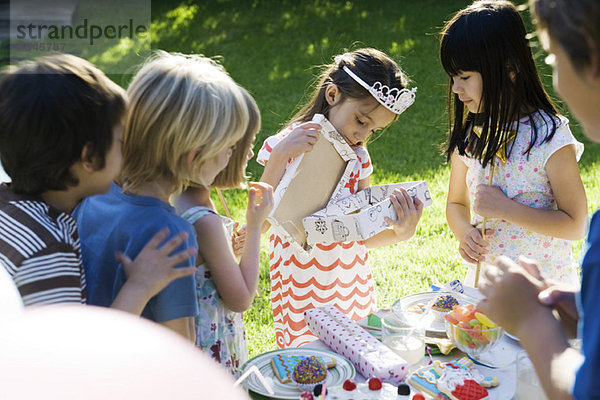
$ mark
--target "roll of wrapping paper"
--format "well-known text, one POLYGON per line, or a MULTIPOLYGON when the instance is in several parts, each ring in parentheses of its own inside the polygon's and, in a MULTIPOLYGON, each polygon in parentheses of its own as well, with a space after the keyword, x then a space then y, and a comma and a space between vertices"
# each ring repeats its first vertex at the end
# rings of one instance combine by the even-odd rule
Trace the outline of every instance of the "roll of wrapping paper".
MULTIPOLYGON (((233 220, 228 207, 223 196, 221 191, 219 188, 215 188, 222 205, 224 208, 226 215, 229 219, 233 220)), ((256 294, 259 298, 261 295, 261 293, 259 288, 257 286, 256 294)), ((238 234, 237 230, 233 230, 233 238, 234 238, 239 235, 238 234)))
MULTIPOLYGON (((490 169, 488 179, 488 186, 492 186, 493 180, 494 171, 495 163, 495 157, 490 164, 490 169)), ((478 261, 476 268, 475 275, 474 287, 478 289, 478 283, 480 275, 481 267, 481 261, 478 261)), ((485 241, 485 235, 487 219, 488 218, 484 217, 482 223, 482 237, 485 241)))

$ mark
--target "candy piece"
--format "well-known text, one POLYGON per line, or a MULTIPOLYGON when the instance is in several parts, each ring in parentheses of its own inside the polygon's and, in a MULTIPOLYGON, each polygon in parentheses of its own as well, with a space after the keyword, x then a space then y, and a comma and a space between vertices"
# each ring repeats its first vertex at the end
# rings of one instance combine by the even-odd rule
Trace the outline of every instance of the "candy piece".
POLYGON ((413 396, 413 400, 425 400, 425 398, 423 394, 419 393, 418 393, 413 396))
POLYGON ((301 393, 300 398, 302 400, 314 400, 314 397, 312 393, 308 391, 306 391, 301 393))
POLYGON ((499 385, 499 379, 496 377, 485 377, 480 383, 482 387, 488 388, 495 387, 499 385))
POLYGON ((382 387, 382 383, 380 379, 376 377, 373 377, 368 380, 368 385, 370 390, 380 390, 382 387))
POLYGON ((382 387, 377 390, 370 390, 368 382, 363 382, 361 383, 356 383, 356 388, 352 391, 347 391, 340 385, 329 388, 328 387, 326 396, 316 397, 315 400, 319 399, 320 400, 325 399, 330 400, 334 399, 345 400, 349 399, 362 400, 377 400, 381 399, 392 400, 408 400, 410 396, 401 396, 397 394, 398 390, 397 386, 386 382, 382 383, 382 387))
POLYGON ((356 389, 356 383, 351 379, 347 379, 343 384, 343 389, 347 391, 352 391, 356 389))
POLYGON ((399 385, 398 386, 398 395, 409 395, 410 393, 410 388, 407 384, 403 383, 399 385))
POLYGON ((447 314, 443 317, 451 323, 455 325, 458 324, 459 321, 452 315, 451 314, 447 314))
POLYGON ((498 325, 492 321, 484 314, 477 312, 476 311, 475 316, 481 323, 489 328, 494 328, 498 325))
POLYGON ((317 384, 313 390, 314 395, 317 396, 321 395, 323 390, 323 384, 317 384))

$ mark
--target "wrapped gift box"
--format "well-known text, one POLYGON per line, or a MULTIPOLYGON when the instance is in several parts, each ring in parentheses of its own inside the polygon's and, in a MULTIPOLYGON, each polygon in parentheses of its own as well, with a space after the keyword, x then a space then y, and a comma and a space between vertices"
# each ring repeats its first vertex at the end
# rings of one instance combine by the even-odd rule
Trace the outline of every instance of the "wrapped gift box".
POLYGON ((365 377, 376 377, 386 382, 396 385, 404 381, 409 371, 409 366, 406 361, 372 336, 357 324, 332 305, 321 307, 305 311, 305 320, 312 332, 316 335, 335 352, 344 356, 351 361, 360 373, 365 377))
POLYGON ((353 195, 332 204, 303 219, 303 224, 306 234, 306 243, 311 246, 317 243, 330 244, 336 242, 341 242, 365 240, 388 228, 389 224, 385 222, 385 217, 396 220, 397 216, 389 197, 395 189, 404 188, 413 199, 417 198, 426 206, 432 205, 432 200, 425 180, 369 187, 353 195))
POLYGON ((302 219, 325 207, 328 203, 340 200, 341 194, 345 184, 350 180, 350 176, 355 164, 358 160, 356 154, 346 141, 323 115, 317 113, 312 120, 322 126, 320 138, 315 144, 311 152, 305 153, 295 158, 287 168, 274 193, 274 208, 269 218, 269 222, 274 230, 292 244, 305 248, 306 242, 306 233, 302 223, 302 219))

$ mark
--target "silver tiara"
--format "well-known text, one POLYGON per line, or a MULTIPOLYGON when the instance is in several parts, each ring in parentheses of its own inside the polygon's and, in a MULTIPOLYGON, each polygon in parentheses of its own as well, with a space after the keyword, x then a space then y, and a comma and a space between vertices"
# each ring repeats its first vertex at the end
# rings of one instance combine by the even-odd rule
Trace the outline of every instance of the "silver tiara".
POLYGON ((375 99, 392 112, 399 115, 405 111, 409 106, 413 104, 415 100, 417 87, 410 89, 402 88, 404 89, 390 88, 378 81, 371 86, 368 84, 354 73, 346 66, 344 66, 343 70, 350 75, 353 79, 367 90, 375 99))

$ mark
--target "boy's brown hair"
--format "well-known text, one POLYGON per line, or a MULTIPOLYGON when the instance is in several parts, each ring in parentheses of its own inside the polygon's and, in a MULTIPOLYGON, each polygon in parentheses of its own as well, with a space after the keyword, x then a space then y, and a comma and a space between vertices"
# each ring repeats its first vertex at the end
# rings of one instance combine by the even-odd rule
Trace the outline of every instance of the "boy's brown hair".
POLYGON ((590 65, 592 54, 600 55, 600 2, 596 0, 530 0, 530 4, 534 18, 537 23, 538 29, 545 30, 560 43, 577 69, 585 68, 590 65))
POLYGON ((69 54, 54 54, 5 68, 0 75, 0 159, 5 170, 12 181, 11 188, 17 194, 39 195, 49 190, 64 190, 79 183, 70 170, 74 163, 81 160, 83 148, 87 145, 91 152, 89 161, 93 161, 95 166, 100 169, 104 167, 106 155, 112 144, 114 127, 121 121, 125 113, 126 101, 124 90, 109 79, 97 68, 87 61, 69 54))

